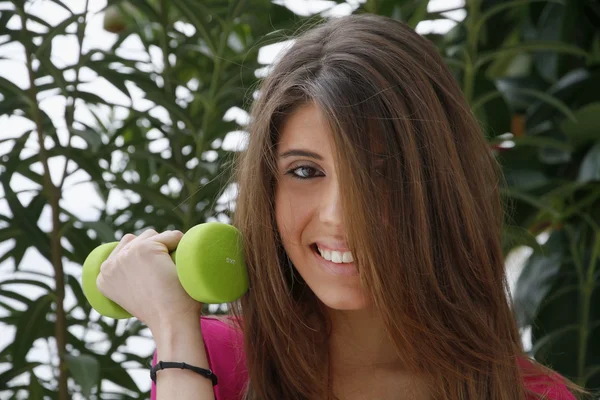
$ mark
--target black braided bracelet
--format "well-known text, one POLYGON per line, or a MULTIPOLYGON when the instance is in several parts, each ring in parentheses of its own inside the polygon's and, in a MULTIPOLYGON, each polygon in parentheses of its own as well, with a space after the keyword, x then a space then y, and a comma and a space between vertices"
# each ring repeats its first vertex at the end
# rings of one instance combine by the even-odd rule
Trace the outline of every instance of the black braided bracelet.
POLYGON ((156 383, 156 372, 163 369, 172 368, 187 369, 197 373, 211 380, 213 384, 213 386, 217 385, 217 377, 211 370, 198 367, 192 366, 183 362, 166 362, 160 361, 150 370, 150 375, 153 382, 156 383))

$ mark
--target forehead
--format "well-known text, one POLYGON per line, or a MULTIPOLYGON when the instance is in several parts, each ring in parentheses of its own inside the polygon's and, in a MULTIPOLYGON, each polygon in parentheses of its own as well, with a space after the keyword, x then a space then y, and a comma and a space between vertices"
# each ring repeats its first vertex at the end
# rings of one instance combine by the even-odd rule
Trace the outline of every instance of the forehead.
POLYGON ((320 151, 329 151, 331 148, 331 139, 332 133, 323 114, 318 107, 311 103, 299 107, 288 116, 280 129, 279 135, 278 147, 280 151, 293 147, 317 149, 320 151))

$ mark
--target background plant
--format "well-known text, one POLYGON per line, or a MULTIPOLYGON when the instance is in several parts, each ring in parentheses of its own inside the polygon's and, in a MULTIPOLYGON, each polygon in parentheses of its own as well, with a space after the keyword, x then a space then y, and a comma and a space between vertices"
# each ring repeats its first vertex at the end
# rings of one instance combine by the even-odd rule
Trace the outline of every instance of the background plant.
MULTIPOLYGON (((13 56, 2 50, 19 43, 29 82, 24 87, 0 77, 0 116, 15 115, 29 121, 29 129, 16 135, 0 131, 0 141, 7 149, 0 157, 0 185, 7 212, 0 213, 0 242, 7 246, 0 263, 11 264, 0 277, 0 323, 16 329, 15 339, 0 351, 0 362, 9 367, 0 374, 0 392, 19 398, 137 398, 149 396, 127 372, 148 368, 149 355, 134 354, 128 345, 149 335, 139 321, 116 321, 100 317, 84 300, 77 270, 69 272, 68 264, 80 266, 89 252, 100 243, 117 240, 126 232, 188 228, 211 219, 229 221, 229 208, 217 200, 229 196, 227 169, 234 149, 224 145, 234 131, 243 130, 244 120, 231 117, 231 109, 247 110, 257 79, 259 47, 286 39, 307 19, 267 0, 158 0, 110 1, 103 13, 105 29, 119 36, 107 51, 86 47, 91 1, 78 10, 65 0, 47 0, 64 10, 64 21, 52 26, 34 12, 37 1, 0 1, 0 58, 13 56), (63 206, 66 187, 78 173, 92 183, 103 203, 94 219, 78 217, 63 206), (73 36, 79 49, 76 62, 63 67, 53 56, 57 36, 73 36), (100 81, 115 88, 127 102, 119 105, 90 90, 88 82, 100 81), (47 275, 21 262, 31 248, 47 259, 53 270, 47 275), (42 343, 56 356, 44 363, 31 358, 31 348, 42 343), (65 102, 61 117, 50 116, 40 104, 49 99, 65 102), (127 198, 127 205, 114 210, 107 206, 115 192, 127 198), (144 51, 131 55, 125 44, 138 39, 144 51), (64 159, 62 174, 49 176, 52 164, 64 159), (30 189, 16 189, 13 178, 31 182, 30 189), (49 230, 40 226, 43 215, 52 216, 49 230), (25 288, 37 290, 37 297, 25 296, 25 288), (49 378, 39 371, 45 364, 52 372, 49 378), (65 295, 76 300, 66 309, 65 295)), ((456 19, 456 26, 445 34, 426 34, 438 47, 461 85, 507 178, 503 190, 510 215, 504 237, 505 254, 523 245, 531 251, 515 290, 515 310, 524 332, 531 332, 531 353, 541 361, 590 389, 600 389, 599 276, 600 120, 600 5, 592 0, 561 1, 555 0, 474 0, 449 12, 428 12, 428 0, 366 0, 356 10, 388 15, 416 27, 421 21, 442 18, 456 19)))

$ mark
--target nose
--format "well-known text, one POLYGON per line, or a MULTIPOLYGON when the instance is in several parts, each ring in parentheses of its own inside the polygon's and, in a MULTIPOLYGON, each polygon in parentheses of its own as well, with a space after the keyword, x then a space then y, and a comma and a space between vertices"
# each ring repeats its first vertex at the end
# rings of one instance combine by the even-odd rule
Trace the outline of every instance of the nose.
POLYGON ((320 221, 325 224, 332 226, 338 227, 342 225, 343 219, 340 189, 338 183, 333 180, 327 186, 325 191, 322 196, 319 214, 320 221))

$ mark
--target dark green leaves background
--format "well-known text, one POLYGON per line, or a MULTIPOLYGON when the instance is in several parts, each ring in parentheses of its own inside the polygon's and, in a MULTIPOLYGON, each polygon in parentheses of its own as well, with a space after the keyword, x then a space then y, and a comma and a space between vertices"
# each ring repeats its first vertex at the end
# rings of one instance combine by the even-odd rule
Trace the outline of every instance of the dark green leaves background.
MULTIPOLYGON (((0 131, 0 245, 0 332, 16 332, 13 340, 0 350, 0 397, 51 398, 146 398, 148 384, 140 388, 132 376, 145 378, 150 354, 132 354, 131 344, 153 345, 147 329, 137 321, 116 321, 99 317, 86 301, 79 282, 80 267, 88 253, 98 245, 148 228, 185 230, 214 217, 227 222, 232 210, 216 201, 224 193, 232 150, 221 147, 227 133, 245 128, 223 116, 234 106, 247 111, 257 84, 259 48, 288 39, 307 19, 267 0, 159 0, 109 1, 106 8, 86 0, 74 8, 71 1, 47 0, 65 14, 63 21, 52 25, 34 12, 37 0, 0 1, 0 61, 18 59, 31 67, 26 86, 0 77, 0 119, 17 116, 28 122, 29 128, 17 133, 0 131), (102 203, 93 218, 83 218, 67 209, 68 185, 73 176, 83 176, 102 203), (108 48, 86 47, 94 20, 102 17, 104 26, 117 40, 108 48), (70 36, 80 49, 75 63, 68 65, 54 57, 60 37, 70 36), (42 164, 49 159, 70 160, 50 187, 42 164), (38 104, 51 95, 65 104, 62 116, 48 115, 38 104), (64 371, 57 369, 55 339, 58 331, 65 334, 64 371), (23 262, 26 253, 34 251, 53 267, 41 269, 23 262), (35 347, 47 346, 53 357, 48 362, 31 358, 35 347), (86 82, 100 82, 119 96, 99 96, 86 82), (116 191, 128 201, 124 208, 107 207, 116 191), (57 394, 60 374, 68 379, 68 392, 57 394), (40 226, 53 213, 60 217, 57 227, 40 226), (30 150, 42 135, 45 152, 30 150), (62 282, 68 298, 63 302, 56 282, 62 282), (55 187, 61 201, 52 203, 51 187, 55 187), (32 183, 25 190, 15 186, 18 180, 32 183), (23 29, 15 29, 15 20, 28 21, 23 29), (139 44, 140 52, 130 52, 132 40, 139 44), (65 307, 63 322, 56 307, 65 307), (8 50, 18 43, 19 55, 8 50)), ((508 213, 503 245, 505 253, 529 252, 514 291, 516 316, 535 358, 590 389, 600 389, 600 303, 598 259, 600 255, 600 5, 594 0, 470 0, 448 13, 431 7, 426 0, 366 0, 356 10, 388 15, 417 27, 422 20, 455 19, 457 24, 447 33, 422 33, 436 44, 461 85, 507 178, 501 187, 508 213)), ((206 312, 225 312, 221 307, 206 312)))

